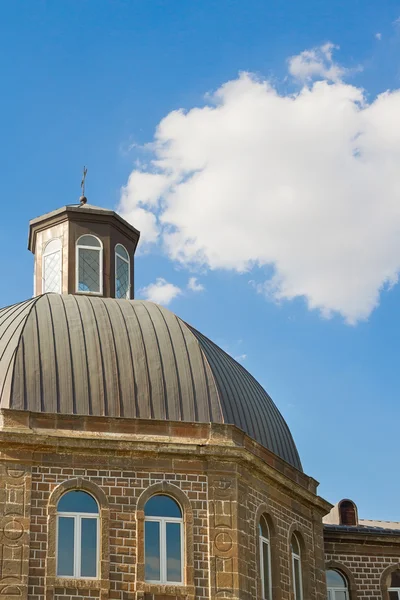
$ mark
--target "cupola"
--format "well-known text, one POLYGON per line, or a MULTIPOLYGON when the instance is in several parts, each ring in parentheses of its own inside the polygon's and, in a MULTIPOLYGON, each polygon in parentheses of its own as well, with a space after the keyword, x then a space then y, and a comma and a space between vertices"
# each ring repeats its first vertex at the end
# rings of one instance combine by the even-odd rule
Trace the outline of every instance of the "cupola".
POLYGON ((83 195, 79 204, 65 206, 59 209, 36 218, 30 221, 28 249, 34 254, 34 297, 49 292, 64 294, 91 295, 124 299, 134 299, 134 255, 140 234, 135 228, 113 211, 89 204, 83 195))

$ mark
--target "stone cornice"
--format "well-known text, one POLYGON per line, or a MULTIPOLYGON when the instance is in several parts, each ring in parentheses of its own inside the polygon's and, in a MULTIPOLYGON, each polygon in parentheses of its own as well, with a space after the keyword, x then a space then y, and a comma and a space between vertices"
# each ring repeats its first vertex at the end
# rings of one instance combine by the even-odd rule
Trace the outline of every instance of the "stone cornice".
POLYGON ((324 515, 331 509, 331 505, 316 494, 317 482, 312 478, 297 470, 250 438, 234 425, 187 423, 178 422, 88 417, 74 417, 55 415, 44 415, 22 411, 0 410, 0 455, 6 458, 9 451, 17 449, 34 454, 39 452, 74 453, 82 455, 110 454, 114 457, 124 457, 139 458, 145 456, 174 459, 183 459, 202 462, 201 469, 215 461, 232 461, 254 471, 285 490, 291 497, 298 498, 324 515))

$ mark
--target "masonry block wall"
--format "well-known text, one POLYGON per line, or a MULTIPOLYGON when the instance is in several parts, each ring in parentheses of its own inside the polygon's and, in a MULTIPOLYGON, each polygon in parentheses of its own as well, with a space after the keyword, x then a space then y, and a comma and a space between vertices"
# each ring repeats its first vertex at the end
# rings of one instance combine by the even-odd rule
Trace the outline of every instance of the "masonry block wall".
POLYGON ((351 600, 389 600, 387 589, 391 572, 400 568, 400 548, 398 543, 385 542, 375 543, 367 540, 361 541, 349 540, 342 543, 326 541, 326 560, 327 568, 334 568, 342 571, 348 580, 351 600))
POLYGON ((18 432, 0 430, 0 469, 8 475, 0 480, 0 507, 3 511, 2 553, 0 557, 0 600, 81 600, 89 598, 106 600, 261 600, 258 539, 258 524, 261 514, 267 513, 270 524, 273 564, 274 600, 293 600, 290 537, 295 530, 301 536, 305 600, 325 600, 325 590, 322 541, 322 518, 327 506, 315 494, 315 481, 276 459, 274 455, 266 456, 274 468, 236 443, 244 440, 242 432, 234 444, 230 426, 219 427, 216 443, 214 430, 201 431, 202 443, 187 440, 196 437, 196 429, 185 426, 185 442, 178 435, 164 443, 161 436, 132 441, 126 434, 116 435, 114 440, 88 433, 83 435, 69 429, 67 434, 24 433, 18 432), (101 527, 100 578, 95 580, 79 580, 56 577, 56 515, 58 499, 68 489, 81 489, 93 494, 99 502, 101 527), (173 495, 183 508, 185 537, 185 582, 184 586, 149 584, 144 581, 144 503, 154 492, 173 495), (2 505, 6 486, 14 486, 16 481, 21 493, 6 492, 12 504, 2 505), (19 519, 24 526, 9 525, 8 506, 15 512, 14 520, 19 519))

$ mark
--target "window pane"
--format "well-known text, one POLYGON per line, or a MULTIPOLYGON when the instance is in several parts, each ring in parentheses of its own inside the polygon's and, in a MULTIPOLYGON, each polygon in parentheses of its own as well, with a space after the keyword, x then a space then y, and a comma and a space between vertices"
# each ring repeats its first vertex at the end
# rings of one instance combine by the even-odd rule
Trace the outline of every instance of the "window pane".
POLYGON ((345 591, 337 591, 336 589, 335 596, 335 600, 347 600, 347 592, 345 591))
POLYGON ((81 577, 97 577, 97 518, 81 518, 81 577))
POLYGON ((166 523, 166 541, 167 563, 167 582, 181 582, 182 577, 181 570, 181 523, 166 523))
POLYGON ((300 550, 297 538, 294 534, 292 537, 292 539, 291 544, 293 553, 300 555, 300 550))
POLYGON ((73 512, 90 513, 94 513, 98 514, 98 506, 96 502, 92 496, 85 492, 77 490, 73 490, 63 495, 59 501, 57 508, 58 512, 73 512))
POLYGON ((390 587, 400 588, 400 571, 398 570, 397 570, 391 574, 391 583, 390 587))
POLYGON ((58 532, 57 565, 57 576, 74 576, 74 555, 75 551, 74 540, 74 525, 75 519, 72 517, 58 517, 58 532))
POLYGON ((127 251, 126 250, 121 244, 118 244, 116 247, 116 252, 126 260, 129 260, 129 256, 127 251))
POLYGON ((129 264, 123 260, 118 256, 116 256, 116 298, 127 298, 129 290, 129 264))
POLYGON ((341 574, 338 571, 334 570, 328 570, 326 573, 327 585, 328 587, 341 588, 346 589, 347 587, 345 580, 341 574))
POLYGON ((261 516, 260 523, 260 536, 261 534, 264 538, 269 539, 269 530, 266 518, 263 516, 261 516))
POLYGON ((43 270, 44 286, 43 291, 44 293, 48 292, 61 293, 61 251, 58 251, 45 255, 43 261, 43 270))
POLYGON ((160 581, 160 522, 145 522, 145 579, 149 581, 160 581))
POLYGON ((399 600, 399 596, 397 591, 389 591, 389 600, 399 600))
POLYGON ((145 515, 148 516, 170 517, 177 518, 181 518, 182 514, 179 506, 171 497, 164 495, 155 495, 148 500, 145 506, 145 515))
POLYGON ((91 235, 85 235, 81 237, 80 237, 77 243, 78 245, 82 246, 86 246, 101 247, 101 243, 98 239, 91 235))
POLYGON ((78 291, 96 292, 100 292, 100 252, 97 250, 83 249, 79 249, 79 274, 78 291))
POLYGON ((294 561, 294 576, 295 600, 301 600, 302 596, 301 570, 300 561, 296 559, 294 561))
POLYGON ((262 543, 263 562, 263 566, 264 570, 263 574, 264 594, 264 600, 271 600, 270 595, 270 560, 269 545, 266 543, 262 543))

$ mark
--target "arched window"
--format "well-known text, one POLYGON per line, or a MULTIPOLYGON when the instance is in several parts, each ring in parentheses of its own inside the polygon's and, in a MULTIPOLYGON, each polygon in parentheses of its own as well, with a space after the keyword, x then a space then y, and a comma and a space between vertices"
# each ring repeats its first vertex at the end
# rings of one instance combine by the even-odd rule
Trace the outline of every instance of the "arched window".
POLYGON ((260 519, 259 528, 259 540, 260 562, 261 584, 262 596, 262 600, 272 600, 272 587, 271 564, 271 557, 270 534, 269 528, 266 516, 262 515, 260 519))
POLYGON ((388 590, 389 596, 389 600, 400 600, 400 570, 395 570, 391 575, 390 586, 388 590))
POLYGON ((327 570, 326 575, 328 596, 328 600, 349 600, 349 594, 347 580, 339 571, 331 569, 333 570, 327 570))
POLYGON ((145 506, 145 578, 147 582, 166 584, 170 583, 175 584, 183 583, 183 523, 182 512, 178 503, 169 496, 161 494, 150 497, 145 506))
POLYGON ((118 243, 115 248, 115 298, 125 298, 129 299, 130 285, 130 262, 129 255, 125 247, 118 243))
POLYGON ((61 239, 53 239, 47 243, 43 253, 42 268, 42 293, 50 292, 61 293, 62 277, 61 239))
POLYGON ((291 541, 292 568, 293 585, 294 595, 294 600, 303 600, 303 590, 302 573, 301 554, 301 550, 299 540, 296 534, 293 534, 291 541))
POLYGON ((83 235, 78 240, 76 246, 76 288, 77 292, 102 294, 103 280, 103 254, 101 241, 96 237, 92 235, 83 235))
POLYGON ((57 506, 57 576, 75 578, 98 578, 99 551, 99 509, 96 500, 86 492, 78 490, 72 490, 61 497, 57 506))
POLYGON ((350 500, 342 500, 339 506, 339 510, 340 524, 349 526, 353 526, 357 525, 357 512, 355 504, 350 500))

